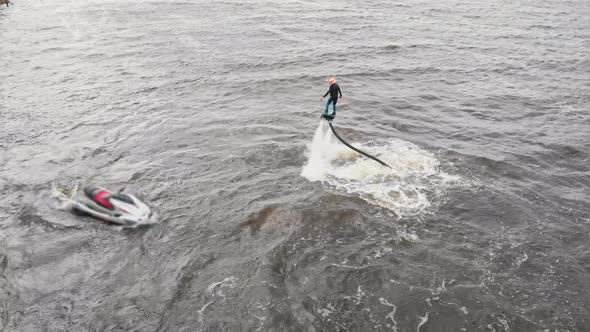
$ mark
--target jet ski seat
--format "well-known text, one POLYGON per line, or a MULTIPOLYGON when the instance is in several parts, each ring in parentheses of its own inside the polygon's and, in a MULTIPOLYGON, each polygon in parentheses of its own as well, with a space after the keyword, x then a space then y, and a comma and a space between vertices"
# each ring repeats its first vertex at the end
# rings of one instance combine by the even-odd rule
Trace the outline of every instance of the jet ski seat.
POLYGON ((101 190, 100 188, 92 187, 86 187, 84 188, 84 192, 88 197, 88 198, 102 206, 110 210, 114 208, 113 207, 112 205, 108 200, 109 196, 112 196, 109 192, 105 190, 101 190))

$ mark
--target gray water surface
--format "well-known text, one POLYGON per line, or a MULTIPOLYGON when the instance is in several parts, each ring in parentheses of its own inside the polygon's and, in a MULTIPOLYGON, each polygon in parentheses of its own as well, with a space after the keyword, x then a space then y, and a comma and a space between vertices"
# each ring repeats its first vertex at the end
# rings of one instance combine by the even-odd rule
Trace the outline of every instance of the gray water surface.
MULTIPOLYGON (((553 1, 419 1, 129 1, 38 1, 14 0, 14 5, 0 10, 0 331, 590 331, 590 131, 590 4, 587 0, 553 1), (358 144, 387 144, 392 150, 412 143, 412 151, 436 161, 436 171, 456 179, 451 185, 434 186, 435 177, 421 172, 405 176, 429 204, 408 216, 391 207, 375 204, 354 189, 358 183, 333 176, 330 181, 310 181, 303 176, 329 75, 336 75, 344 94, 335 124, 341 135, 358 144), (159 224, 126 231, 67 211, 58 194, 89 183, 137 192, 159 212, 159 224)), ((421 161, 406 158, 406 166, 421 168, 421 161)))

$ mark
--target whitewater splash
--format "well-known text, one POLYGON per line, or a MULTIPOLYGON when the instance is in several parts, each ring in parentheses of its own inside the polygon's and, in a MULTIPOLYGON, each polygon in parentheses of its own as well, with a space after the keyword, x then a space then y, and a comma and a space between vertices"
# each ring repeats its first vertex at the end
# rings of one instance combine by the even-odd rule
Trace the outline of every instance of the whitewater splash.
POLYGON ((72 206, 72 200, 78 191, 79 184, 77 180, 71 190, 59 184, 55 181, 52 181, 51 197, 57 200, 58 205, 53 207, 60 210, 70 210, 72 206))
POLYGON ((391 169, 362 156, 343 145, 334 137, 326 121, 322 120, 317 128, 312 142, 308 150, 308 160, 302 171, 301 175, 311 181, 320 181, 327 186, 329 190, 357 195, 368 202, 389 209, 400 217, 415 215, 428 211, 438 204, 446 188, 458 182, 459 178, 445 173, 440 170, 440 163, 432 153, 428 152, 409 142, 394 139, 369 142, 363 145, 357 143, 352 145, 360 149, 378 157, 391 166, 391 169))
POLYGON ((321 120, 319 125, 315 132, 309 151, 308 161, 302 171, 301 175, 311 181, 323 180, 330 167, 331 162, 336 155, 335 150, 329 148, 334 146, 340 148, 339 146, 334 144, 332 132, 328 130, 328 126, 326 121, 321 120))

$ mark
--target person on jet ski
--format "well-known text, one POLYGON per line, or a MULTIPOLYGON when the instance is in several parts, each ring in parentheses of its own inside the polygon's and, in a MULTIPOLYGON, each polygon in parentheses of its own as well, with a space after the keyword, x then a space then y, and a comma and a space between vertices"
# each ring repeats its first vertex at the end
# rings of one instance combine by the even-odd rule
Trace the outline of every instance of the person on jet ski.
POLYGON ((322 101, 329 93, 330 95, 325 107, 325 111, 323 115, 324 118, 334 119, 336 116, 336 105, 339 97, 342 98, 341 90, 339 86, 336 82, 336 77, 332 77, 328 80, 329 84, 329 89, 322 98, 322 101), (333 107, 333 113, 328 115, 328 110, 331 102, 333 107))
POLYGON ((87 186, 83 190, 87 197, 96 203, 107 209, 111 210, 115 209, 110 199, 113 198, 118 199, 125 202, 132 202, 127 196, 123 195, 117 195, 99 187, 87 186))
POLYGON ((88 214, 98 219, 108 222, 124 226, 136 226, 140 224, 148 223, 153 213, 150 207, 133 195, 120 192, 114 193, 102 188, 94 186, 86 186, 82 192, 72 199, 72 209, 88 214))

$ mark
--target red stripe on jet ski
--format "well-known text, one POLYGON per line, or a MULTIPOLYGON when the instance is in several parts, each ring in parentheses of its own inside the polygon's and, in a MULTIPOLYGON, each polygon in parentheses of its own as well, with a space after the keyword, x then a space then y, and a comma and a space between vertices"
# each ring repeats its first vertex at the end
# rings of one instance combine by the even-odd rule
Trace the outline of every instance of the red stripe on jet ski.
POLYGON ((100 204, 109 209, 112 209, 113 207, 111 203, 107 200, 106 201, 105 196, 108 196, 110 193, 107 191, 99 191, 94 197, 94 201, 95 201, 100 204))

